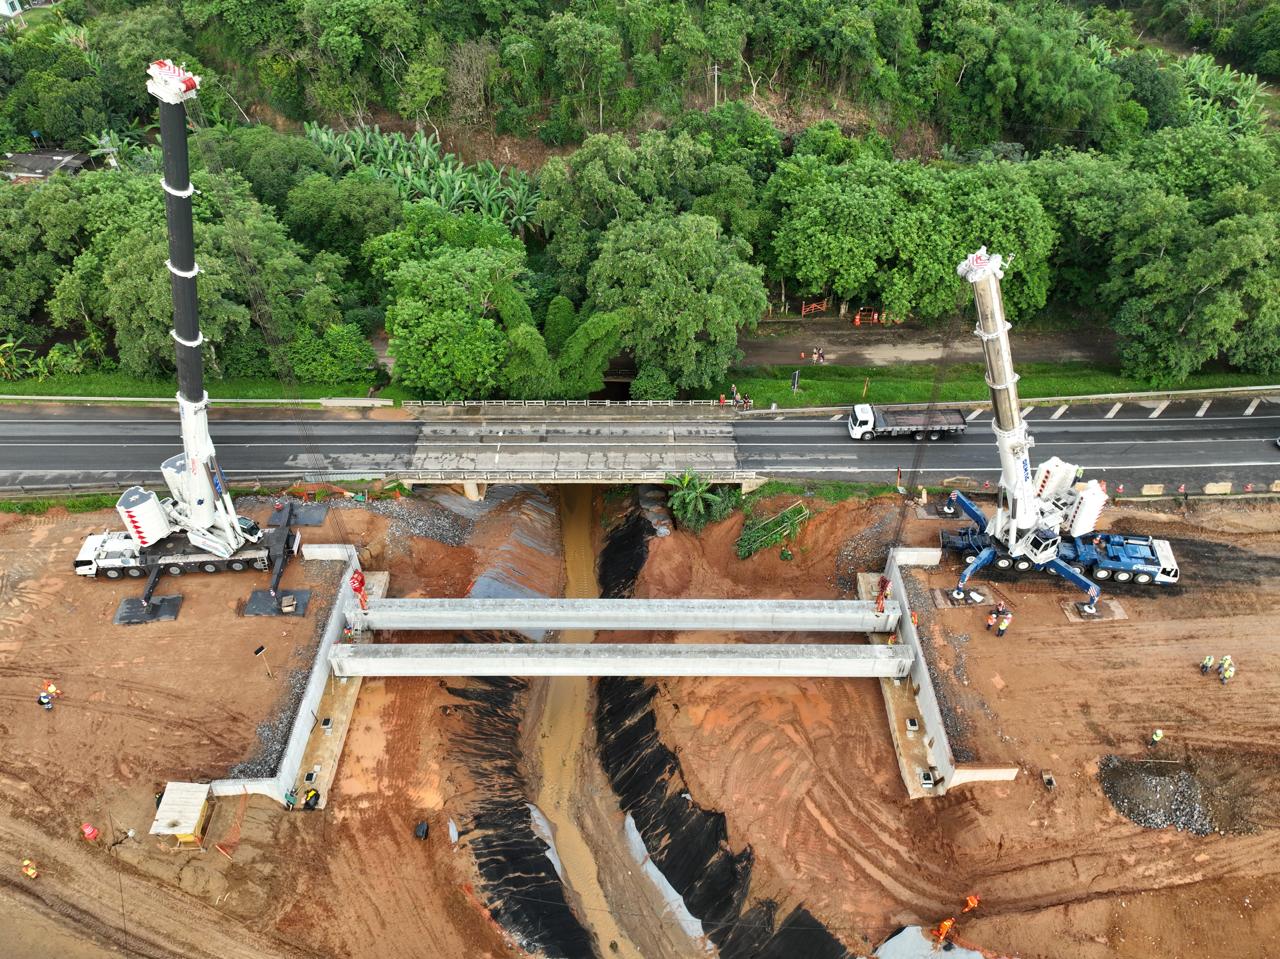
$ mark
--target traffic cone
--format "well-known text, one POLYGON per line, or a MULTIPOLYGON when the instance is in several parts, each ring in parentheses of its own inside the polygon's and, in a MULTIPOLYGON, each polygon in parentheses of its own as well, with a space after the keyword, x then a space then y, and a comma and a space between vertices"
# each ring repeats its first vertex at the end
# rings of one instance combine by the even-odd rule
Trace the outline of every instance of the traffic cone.
POLYGON ((1248 493, 1253 491, 1253 483, 1245 483, 1245 492, 1248 493))
POLYGON ((1178 494, 1185 494, 1186 490, 1185 484, 1180 484, 1178 488, 1178 494))
POLYGON ((82 836, 86 841, 93 842, 99 838, 100 832, 98 828, 87 822, 81 824, 81 830, 82 836))
POLYGON ((1117 485, 1116 492, 1117 495, 1123 495, 1124 487, 1122 483, 1117 485))
POLYGON ((983 487, 984 490, 989 490, 990 488, 990 482, 986 480, 984 480, 983 487))

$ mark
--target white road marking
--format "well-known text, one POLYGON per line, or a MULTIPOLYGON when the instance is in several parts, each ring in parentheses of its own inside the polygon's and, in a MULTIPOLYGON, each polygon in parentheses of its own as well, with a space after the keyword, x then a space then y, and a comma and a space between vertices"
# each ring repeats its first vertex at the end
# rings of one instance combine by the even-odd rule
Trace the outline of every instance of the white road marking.
POLYGON ((966 422, 971 422, 987 411, 981 407, 972 411, 966 418, 966 422))
POLYGON ((1069 409, 1069 405, 1065 404, 1059 406, 1051 416, 1050 420, 1057 420, 1069 409))
POLYGON ((1201 418, 1208 410, 1211 404, 1212 400, 1205 400, 1195 414, 1194 414, 1196 418, 1201 418))
POLYGON ((844 419, 845 415, 846 414, 840 413, 834 415, 829 418, 831 422, 838 421, 844 419))
POLYGON ((1254 398, 1243 413, 1244 416, 1251 416, 1261 401, 1261 398, 1254 398))
POLYGON ((1021 415, 1025 420, 1033 410, 1035 406, 1028 406, 1021 411, 1021 415))
POLYGON ((1116 402, 1104 417, 1106 419, 1113 419, 1123 405, 1122 403, 1116 402))
POLYGON ((1159 403, 1155 409, 1149 414, 1148 418, 1153 419, 1159 417, 1162 412, 1169 406, 1169 401, 1166 400, 1159 403))

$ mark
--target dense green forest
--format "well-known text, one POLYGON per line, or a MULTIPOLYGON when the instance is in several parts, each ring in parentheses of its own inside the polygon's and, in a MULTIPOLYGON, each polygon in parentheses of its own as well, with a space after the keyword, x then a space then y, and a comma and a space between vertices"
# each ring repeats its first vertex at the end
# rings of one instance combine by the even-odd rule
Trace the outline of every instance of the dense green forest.
POLYGON ((1125 370, 1155 385, 1175 385, 1210 362, 1268 376, 1280 372, 1280 268, 1275 247, 1280 165, 1252 80, 1201 56, 1182 60, 1140 48, 1129 16, 1098 7, 1084 14, 1054 2, 801 2, 584 4, 502 0, 421 9, 402 0, 267 3, 193 0, 176 7, 64 0, 54 18, 0 38, 0 140, 8 150, 49 143, 92 152, 101 168, 41 184, 0 184, 0 378, 116 369, 140 377, 171 369, 163 203, 142 64, 161 55, 180 59, 205 78, 192 112, 200 305, 213 375, 290 376, 302 384, 374 383, 377 371, 368 335, 385 326, 399 384, 424 398, 586 396, 600 389, 611 357, 627 352, 638 367, 633 396, 660 399, 723 386, 739 338, 783 292, 872 305, 931 324, 956 316, 968 299, 953 267, 978 244, 1014 256, 1004 289, 1013 322, 1068 308, 1116 329, 1125 370), (475 123, 576 148, 530 173, 461 161, 441 150, 431 128, 444 123, 475 123), (291 134, 247 122, 256 105, 307 124, 291 134), (768 116, 797 106, 842 118, 776 125, 768 116), (406 125, 406 136, 362 125, 373 118, 406 125))

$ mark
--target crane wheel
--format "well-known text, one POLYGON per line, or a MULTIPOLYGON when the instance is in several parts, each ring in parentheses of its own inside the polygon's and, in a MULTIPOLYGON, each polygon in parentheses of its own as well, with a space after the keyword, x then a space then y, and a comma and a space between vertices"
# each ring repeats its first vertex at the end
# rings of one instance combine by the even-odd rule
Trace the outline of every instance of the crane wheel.
POLYGON ((1153 581, 1153 575, 1146 573, 1137 573, 1134 578, 1134 583, 1142 585, 1150 585, 1153 581))
POLYGON ((994 565, 1000 569, 1007 570, 1014 566, 1013 559, 1007 556, 1002 556, 995 560, 994 565))
POLYGON ((126 570, 128 576, 132 578, 140 578, 145 575, 145 571, 139 567, 131 567, 126 570))
POLYGON ((1131 573, 1127 571, 1119 571, 1115 573, 1115 580, 1118 582, 1128 582, 1133 578, 1131 573))
POLYGON ((246 567, 245 563, 241 561, 233 561, 229 564, 229 568, 234 571, 243 571, 246 567))
POLYGON ((1111 578, 1111 570, 1104 568, 1095 568, 1092 573, 1094 579, 1100 581, 1104 581, 1111 578))
POLYGON ((977 558, 976 554, 965 554, 962 558, 966 566, 974 562, 977 558))
POLYGON ((204 563, 201 567, 202 571, 206 573, 215 573, 219 571, 219 567, 213 563, 204 563))
POLYGON ((117 580, 121 578, 123 574, 121 570, 113 568, 104 571, 104 574, 107 579, 113 580, 117 580))
POLYGON ((1018 572, 1025 572, 1031 569, 1033 565, 1029 560, 1022 559, 1015 562, 1014 567, 1018 572))
POLYGON ((171 576, 179 576, 184 572, 183 567, 175 564, 166 567, 166 573, 171 576))

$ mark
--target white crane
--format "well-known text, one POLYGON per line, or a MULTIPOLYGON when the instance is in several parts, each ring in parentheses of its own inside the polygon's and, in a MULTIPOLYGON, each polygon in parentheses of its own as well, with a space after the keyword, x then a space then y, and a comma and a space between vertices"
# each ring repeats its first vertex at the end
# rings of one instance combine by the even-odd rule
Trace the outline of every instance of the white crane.
POLYGON ((1100 588, 1059 557, 1064 527, 1073 538, 1092 531, 1108 496, 1096 481, 1076 485, 1080 469, 1052 456, 1033 473, 1029 455, 1034 443, 1021 413, 1017 386, 1018 376, 1013 368, 1000 285, 1004 266, 1001 255, 989 255, 984 246, 960 263, 956 271, 973 286, 978 319, 974 332, 982 342, 993 413, 992 429, 995 435, 1001 471, 996 508, 990 519, 958 490, 950 498, 979 525, 982 534, 967 541, 977 552, 961 576, 954 595, 962 599, 965 585, 972 574, 997 558, 1023 569, 1035 566, 1064 576, 1089 594, 1088 608, 1092 609, 1100 588))

